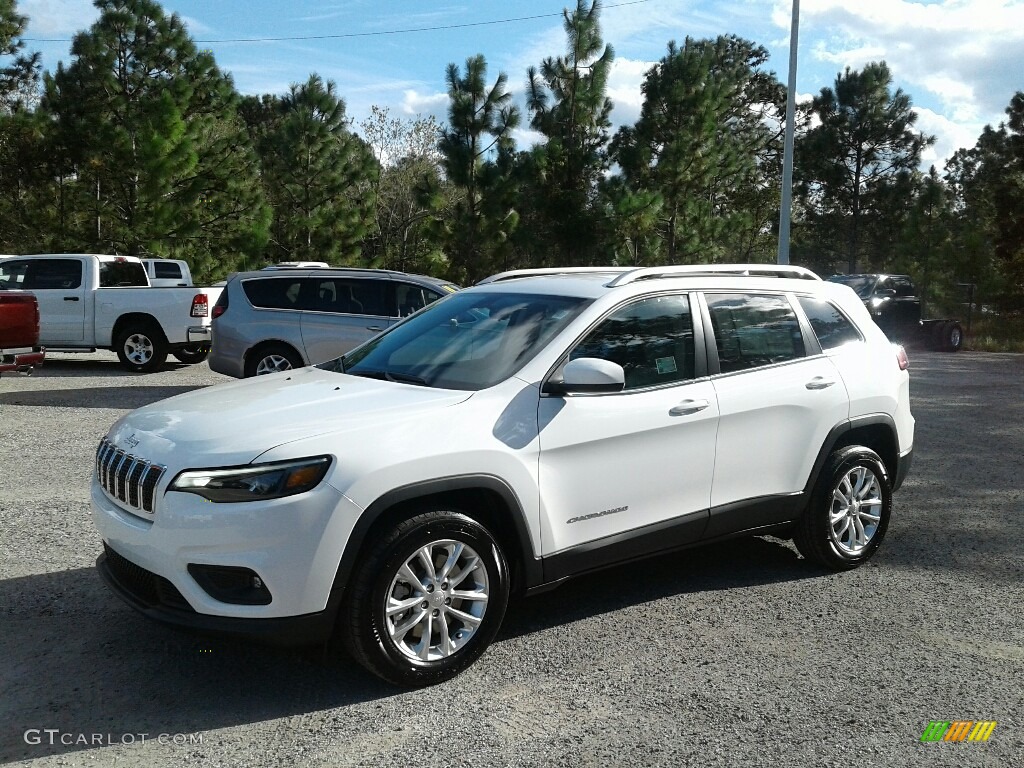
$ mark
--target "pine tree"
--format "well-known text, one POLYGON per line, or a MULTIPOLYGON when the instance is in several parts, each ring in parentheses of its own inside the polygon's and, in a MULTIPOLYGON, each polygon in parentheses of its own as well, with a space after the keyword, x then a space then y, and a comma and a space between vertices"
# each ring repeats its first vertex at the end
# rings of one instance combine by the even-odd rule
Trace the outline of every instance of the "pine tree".
POLYGON ((682 47, 670 41, 666 55, 647 73, 642 88, 644 101, 637 125, 620 129, 613 143, 613 153, 631 190, 659 193, 664 202, 660 213, 660 229, 664 245, 661 258, 668 263, 756 259, 764 235, 778 215, 778 162, 784 91, 773 74, 762 69, 768 57, 766 49, 733 35, 710 40, 686 39, 682 47))
POLYGON ((54 119, 59 145, 65 148, 77 182, 73 204, 88 212, 89 227, 69 236, 65 246, 184 258, 200 280, 220 277, 254 257, 266 239, 268 212, 258 183, 259 167, 237 108, 238 98, 230 78, 219 71, 210 52, 197 50, 178 15, 167 17, 153 0, 97 0, 101 18, 87 31, 74 36, 71 63, 47 78, 44 108, 54 119))
POLYGON ((510 237, 519 222, 510 194, 509 181, 513 155, 511 132, 519 123, 519 114, 506 88, 507 76, 500 72, 493 86, 486 86, 486 62, 482 54, 466 59, 464 76, 455 63, 449 64, 446 73, 449 101, 447 127, 443 130, 439 143, 445 180, 453 188, 454 198, 449 197, 438 182, 424 184, 421 193, 432 211, 431 234, 439 244, 447 263, 448 278, 463 284, 471 283, 503 267, 510 251, 510 237))
POLYGON ((361 244, 372 223, 372 181, 377 172, 376 163, 366 144, 349 130, 344 101, 337 96, 335 84, 313 73, 305 83, 292 85, 288 94, 276 102, 277 117, 267 119, 267 128, 260 146, 266 184, 274 209, 270 255, 277 260, 313 260, 348 265, 360 263, 361 244))
POLYGON ((542 134, 546 140, 525 157, 534 192, 533 224, 549 235, 551 252, 546 259, 565 266, 607 262, 610 255, 602 249, 605 213, 598 199, 598 185, 609 165, 606 147, 609 140, 611 101, 606 95, 614 53, 613 48, 603 42, 599 21, 601 7, 597 1, 578 0, 574 12, 563 11, 563 25, 567 39, 567 51, 563 56, 545 58, 538 69, 532 66, 527 73, 527 102, 532 128, 542 134))
POLYGON ((809 107, 818 124, 797 140, 795 194, 813 231, 806 244, 824 259, 818 266, 829 270, 834 259, 843 259, 852 274, 859 266, 881 268, 893 254, 889 242, 891 232, 903 225, 923 150, 935 139, 913 130, 917 118, 910 97, 900 89, 892 90, 893 78, 885 62, 868 64, 861 72, 847 69, 836 77, 834 88, 823 88, 809 107))

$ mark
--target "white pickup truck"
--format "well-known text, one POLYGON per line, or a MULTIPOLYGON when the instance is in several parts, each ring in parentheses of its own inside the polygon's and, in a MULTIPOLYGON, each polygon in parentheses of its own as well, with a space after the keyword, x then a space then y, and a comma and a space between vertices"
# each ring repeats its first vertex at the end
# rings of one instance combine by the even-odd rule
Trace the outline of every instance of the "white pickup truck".
POLYGON ((183 363, 199 363, 208 355, 212 338, 209 312, 220 294, 221 288, 151 287, 143 264, 137 257, 82 254, 43 254, 0 257, 0 289, 32 291, 38 299, 40 315, 40 341, 49 351, 89 351, 108 349, 116 352, 123 366, 130 371, 153 371, 162 367, 169 352, 183 363))

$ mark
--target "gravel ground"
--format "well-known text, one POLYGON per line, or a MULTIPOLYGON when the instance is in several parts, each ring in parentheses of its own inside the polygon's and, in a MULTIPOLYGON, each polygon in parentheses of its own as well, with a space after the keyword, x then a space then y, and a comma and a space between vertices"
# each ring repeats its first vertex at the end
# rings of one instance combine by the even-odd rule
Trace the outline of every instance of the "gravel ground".
POLYGON ((393 690, 323 650, 287 651, 203 639, 165 629, 134 613, 104 587, 92 567, 101 545, 88 517, 88 484, 94 447, 115 417, 144 403, 225 380, 203 364, 146 375, 124 375, 111 354, 54 355, 35 376, 0 378, 0 762, 38 765, 223 766, 331 765, 543 766, 805 766, 1021 765, 1024 761, 1024 481, 1024 355, 912 354, 913 408, 917 421, 916 465, 896 502, 887 540, 870 564, 850 574, 825 574, 808 566, 788 543, 769 538, 741 540, 610 570, 514 605, 496 642, 471 670, 445 685, 418 691, 393 690), (919 743, 929 720, 997 720, 988 743, 919 743))

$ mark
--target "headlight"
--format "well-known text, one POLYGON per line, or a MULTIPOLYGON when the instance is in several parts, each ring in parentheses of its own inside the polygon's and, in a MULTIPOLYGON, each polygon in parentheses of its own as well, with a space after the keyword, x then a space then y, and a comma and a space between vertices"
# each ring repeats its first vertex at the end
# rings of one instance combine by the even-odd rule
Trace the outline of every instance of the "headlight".
POLYGON ((314 488, 323 480, 331 463, 329 455, 284 462, 279 462, 241 467, 205 470, 187 470, 180 473, 170 485, 169 490, 197 494, 213 502, 242 502, 280 498, 305 492, 314 488))

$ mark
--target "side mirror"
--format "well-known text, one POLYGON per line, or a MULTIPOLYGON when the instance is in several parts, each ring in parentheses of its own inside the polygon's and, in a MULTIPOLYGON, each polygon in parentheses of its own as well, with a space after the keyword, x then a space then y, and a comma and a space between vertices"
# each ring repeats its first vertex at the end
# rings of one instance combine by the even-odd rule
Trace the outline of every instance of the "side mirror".
POLYGON ((562 394, 579 394, 612 393, 622 391, 624 387, 624 370, 621 366, 613 362, 601 359, 583 357, 570 361, 563 367, 563 380, 558 388, 562 394))
POLYGON ((880 289, 875 292, 875 298, 883 299, 892 298, 896 297, 896 290, 888 288, 883 288, 885 289, 880 289))

